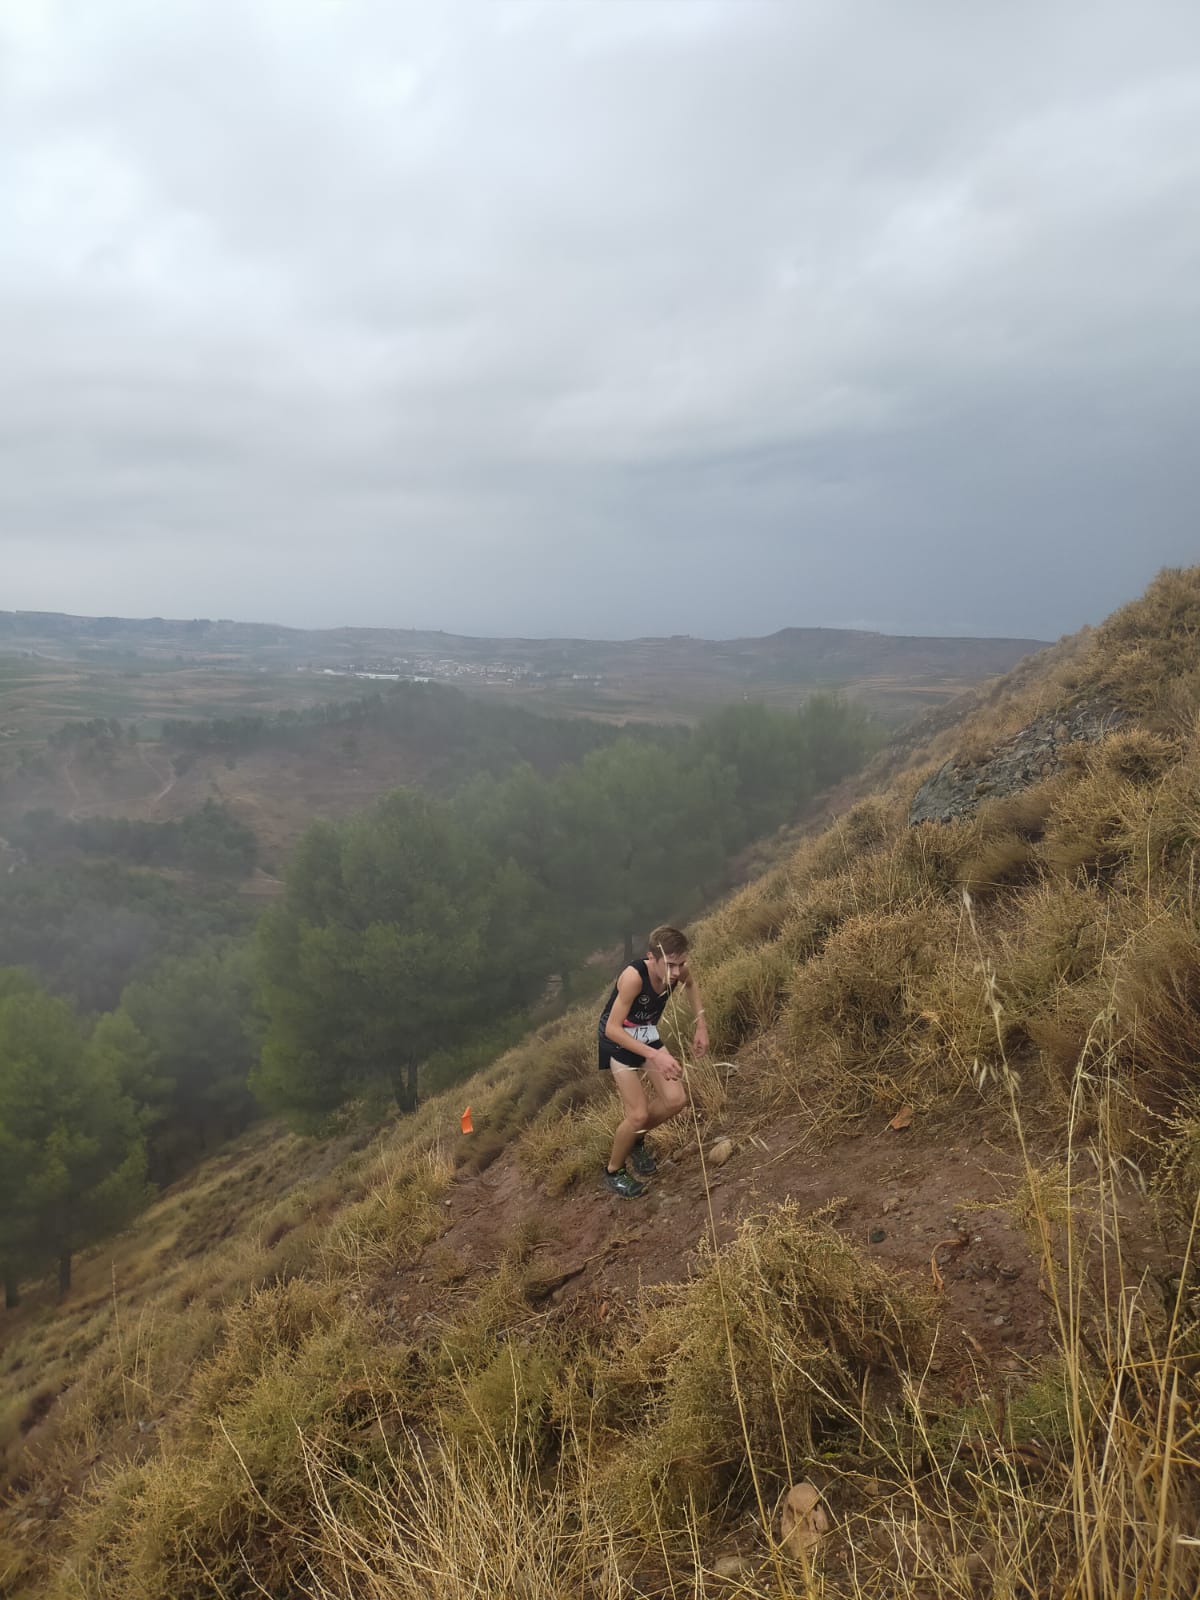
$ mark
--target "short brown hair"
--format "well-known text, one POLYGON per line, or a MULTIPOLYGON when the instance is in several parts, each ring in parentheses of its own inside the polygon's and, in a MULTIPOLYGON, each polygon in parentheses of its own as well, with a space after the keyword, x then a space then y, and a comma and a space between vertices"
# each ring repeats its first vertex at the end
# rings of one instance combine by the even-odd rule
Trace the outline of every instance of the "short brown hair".
POLYGON ((652 953, 682 957, 688 953, 689 943, 686 935, 679 929, 671 925, 661 925, 652 930, 648 937, 648 948, 652 953))

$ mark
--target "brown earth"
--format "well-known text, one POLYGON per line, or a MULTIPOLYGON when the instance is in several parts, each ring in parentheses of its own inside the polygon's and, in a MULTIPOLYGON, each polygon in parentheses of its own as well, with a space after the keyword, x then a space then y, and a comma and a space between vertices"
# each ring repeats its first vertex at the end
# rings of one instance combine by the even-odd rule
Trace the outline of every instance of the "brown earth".
MULTIPOLYGON (((521 1224, 536 1218, 546 1238, 537 1250, 529 1319, 554 1318, 566 1323, 620 1321, 635 1310, 640 1292, 684 1281, 704 1240, 728 1243, 745 1219, 790 1201, 804 1214, 822 1213, 852 1242, 904 1278, 935 1289, 944 1315, 932 1369, 964 1394, 977 1392, 981 1379, 1035 1369, 1054 1348, 1055 1312, 1042 1281, 1037 1240, 1024 1226, 1018 1199, 1022 1175, 1007 1111, 980 1103, 929 1116, 916 1113, 907 1127, 893 1131, 886 1113, 874 1125, 821 1142, 812 1132, 812 1117, 802 1108, 768 1116, 754 1109, 754 1048, 740 1056, 723 1124, 735 1131, 733 1155, 718 1168, 702 1158, 696 1135, 672 1157, 663 1157, 646 1196, 632 1201, 613 1196, 603 1187, 600 1171, 562 1196, 551 1195, 525 1172, 512 1147, 482 1173, 461 1171, 445 1202, 446 1227, 415 1265, 378 1287, 373 1297, 409 1339, 435 1333, 444 1316, 468 1305, 495 1270, 521 1224)), ((1131 1198, 1122 1225, 1126 1267, 1165 1271, 1169 1264, 1139 1203, 1131 1198)), ((1057 1147, 1051 1128, 1033 1135, 1034 1151, 1047 1156, 1057 1147)), ((706 1152, 724 1135, 716 1128, 702 1139, 706 1152)))

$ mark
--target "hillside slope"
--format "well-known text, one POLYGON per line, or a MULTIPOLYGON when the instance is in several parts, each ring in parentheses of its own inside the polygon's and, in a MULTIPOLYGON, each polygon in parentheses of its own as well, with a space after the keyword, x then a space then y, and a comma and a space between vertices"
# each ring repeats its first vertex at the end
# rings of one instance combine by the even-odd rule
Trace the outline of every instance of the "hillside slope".
POLYGON ((0 1585, 16 1597, 601 1595, 1194 1595, 1200 1573, 1200 1342, 1193 1246, 1200 1172, 1200 963, 1194 860, 1200 840, 1200 569, 1169 574, 1098 630, 1054 647, 890 749, 826 828, 696 927, 695 954, 715 1049, 688 1067, 694 1112, 658 1135, 661 1171, 645 1202, 612 1200, 596 1183, 615 1110, 592 1065, 594 1006, 582 1007, 380 1137, 317 1147, 262 1130, 159 1203, 132 1234, 84 1264, 67 1306, 32 1303, 0 1324, 6 1502, 0 1517, 0 1585), (948 762, 964 795, 950 821, 909 825, 914 797, 948 762), (780 1499, 801 1479, 821 1497, 780 1544, 780 1499), (1031 767, 1021 730, 1045 726, 1031 767), (477 1131, 458 1131, 465 1100, 477 1131))

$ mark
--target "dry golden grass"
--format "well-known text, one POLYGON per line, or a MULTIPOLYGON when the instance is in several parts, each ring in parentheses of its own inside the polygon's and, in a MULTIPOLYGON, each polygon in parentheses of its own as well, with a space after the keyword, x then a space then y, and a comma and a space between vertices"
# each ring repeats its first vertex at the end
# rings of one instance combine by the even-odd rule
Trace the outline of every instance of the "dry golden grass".
POLYGON ((1124 606, 1095 630, 1090 654, 1083 668, 1083 681, 1088 687, 1108 692, 1121 704, 1145 717, 1169 724, 1193 711, 1200 694, 1200 568, 1167 569, 1160 573, 1142 598, 1124 606))

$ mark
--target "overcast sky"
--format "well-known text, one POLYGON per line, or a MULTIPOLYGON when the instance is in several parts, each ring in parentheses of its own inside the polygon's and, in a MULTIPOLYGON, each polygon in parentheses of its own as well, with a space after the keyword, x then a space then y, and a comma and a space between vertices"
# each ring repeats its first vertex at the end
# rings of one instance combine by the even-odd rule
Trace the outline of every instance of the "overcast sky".
POLYGON ((1161 566, 1200 561, 1200 5, 1054 0, 598 0, 0 0, 0 607, 540 635, 761 634, 789 624, 1058 637, 1133 597, 1161 566))

